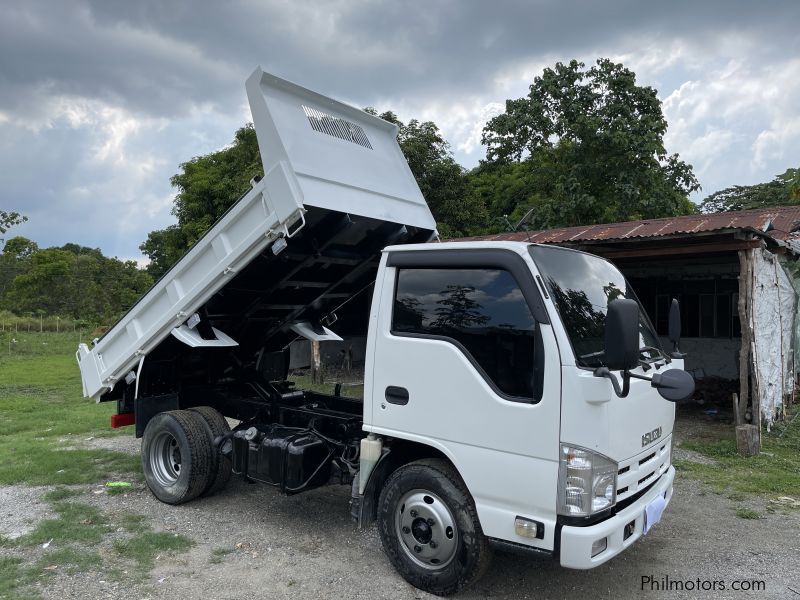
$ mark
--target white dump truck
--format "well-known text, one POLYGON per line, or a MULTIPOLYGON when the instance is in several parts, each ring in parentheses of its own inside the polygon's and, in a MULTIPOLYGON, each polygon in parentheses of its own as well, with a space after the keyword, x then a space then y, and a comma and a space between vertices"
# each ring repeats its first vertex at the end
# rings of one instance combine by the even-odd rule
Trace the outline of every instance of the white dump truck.
POLYGON ((577 251, 524 243, 474 241, 438 243, 435 222, 397 143, 395 125, 257 69, 246 86, 264 168, 262 177, 103 337, 77 350, 85 397, 118 403, 112 426, 132 425, 142 441, 141 458, 147 485, 158 500, 177 505, 221 489, 233 474, 294 494, 332 483, 352 486, 351 513, 362 528, 377 521, 385 553, 400 574, 414 586, 441 595, 453 593, 476 581, 489 565, 492 548, 550 555, 565 567, 587 569, 603 563, 633 544, 657 522, 671 497, 675 472, 670 462, 675 404, 694 389, 677 349, 678 313, 670 315, 674 348, 665 352, 627 281, 609 261, 577 251), (289 379, 289 345, 298 338, 322 341, 366 337, 363 400, 297 388, 289 379))

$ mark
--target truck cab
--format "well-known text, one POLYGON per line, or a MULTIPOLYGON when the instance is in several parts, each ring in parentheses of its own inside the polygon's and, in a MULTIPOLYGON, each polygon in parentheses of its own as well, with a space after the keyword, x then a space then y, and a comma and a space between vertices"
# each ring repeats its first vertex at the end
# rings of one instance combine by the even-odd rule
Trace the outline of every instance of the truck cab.
MULTIPOLYGON (((617 269, 605 259, 572 250, 517 242, 458 242, 391 247, 384 251, 371 309, 363 428, 375 436, 406 440, 433 448, 458 472, 473 500, 481 531, 494 546, 555 554, 564 567, 587 569, 605 562, 636 541, 654 522, 646 523, 645 507, 656 505, 659 515, 672 496, 671 449, 675 404, 661 397, 649 378, 683 366, 663 350, 632 289, 617 269), (636 303, 636 364, 626 374, 597 371, 608 365, 605 356, 605 321, 609 303, 622 298, 636 303), (610 378, 630 378, 626 395, 619 397, 610 378)), ((440 543, 433 552, 401 527, 399 539, 419 563, 447 561, 440 543)), ((423 500, 415 510, 421 514, 435 510, 423 500)))
POLYGON ((235 475, 293 495, 328 484, 350 485, 350 513, 362 528, 377 523, 385 553, 403 578, 419 588, 441 595, 457 592, 477 580, 488 568, 493 548, 549 555, 566 567, 588 569, 611 559, 655 526, 672 495, 671 450, 675 403, 694 389, 677 348, 679 317, 676 306, 669 319, 673 350, 664 350, 628 282, 608 260, 569 249, 518 242, 438 241, 435 221, 399 148, 395 125, 257 69, 246 84, 265 173, 103 337, 76 351, 85 396, 118 405, 111 426, 132 426, 141 443, 142 470, 149 489, 162 502, 178 505, 216 493, 235 475), (303 388, 290 381, 290 346, 300 338, 319 344, 352 336, 366 338, 363 399, 303 388))

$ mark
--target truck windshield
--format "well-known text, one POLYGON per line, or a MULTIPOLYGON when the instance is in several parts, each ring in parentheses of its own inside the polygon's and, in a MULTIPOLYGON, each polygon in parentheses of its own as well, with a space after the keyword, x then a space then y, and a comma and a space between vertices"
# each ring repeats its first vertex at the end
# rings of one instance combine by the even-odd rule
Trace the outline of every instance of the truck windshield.
MULTIPOLYGON (((530 253, 558 310, 575 354, 577 365, 592 368, 604 365, 604 328, 608 302, 618 298, 629 298, 638 301, 630 285, 618 269, 606 260, 586 253, 555 247, 531 245, 530 253)), ((639 331, 642 360, 650 361, 666 357, 652 326, 640 303, 639 331)))

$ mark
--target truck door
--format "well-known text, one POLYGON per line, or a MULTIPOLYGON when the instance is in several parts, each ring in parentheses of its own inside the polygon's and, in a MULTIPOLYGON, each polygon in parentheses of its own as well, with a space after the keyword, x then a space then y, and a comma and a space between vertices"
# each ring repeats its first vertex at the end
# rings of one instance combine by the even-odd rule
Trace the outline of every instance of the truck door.
POLYGON ((465 481, 475 501, 482 526, 486 535, 551 549, 555 522, 560 394, 560 362, 554 335, 530 270, 529 258, 513 251, 495 248, 478 250, 419 250, 391 252, 384 260, 383 279, 372 307, 378 309, 377 322, 373 322, 372 410, 366 412, 365 429, 431 445, 449 457, 465 481), (514 520, 518 515, 545 523, 542 539, 532 540, 514 535, 514 520))

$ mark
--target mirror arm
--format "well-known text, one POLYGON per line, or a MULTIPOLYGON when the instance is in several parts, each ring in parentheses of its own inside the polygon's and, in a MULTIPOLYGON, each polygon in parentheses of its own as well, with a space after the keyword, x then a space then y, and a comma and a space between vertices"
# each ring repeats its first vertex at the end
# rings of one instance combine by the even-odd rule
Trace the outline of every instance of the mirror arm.
POLYGON ((630 377, 652 382, 653 378, 643 375, 635 374, 637 373, 626 372, 629 377, 630 377))
MULTIPOLYGON (((596 377, 603 377, 610 380, 614 389, 615 394, 620 398, 625 397, 629 394, 630 386, 630 377, 633 375, 627 370, 623 370, 622 375, 623 383, 621 388, 617 379, 607 367, 599 367, 592 373, 596 377)), ((644 378, 641 376, 637 376, 635 377, 644 378)))
MULTIPOLYGON (((670 370, 663 373, 654 373, 652 377, 631 372, 628 370, 622 370, 623 385, 621 387, 615 375, 610 371, 608 367, 599 367, 592 372, 595 377, 604 377, 611 381, 615 394, 621 398, 625 397, 629 394, 631 378, 649 381, 652 387, 661 390, 681 390, 681 384, 679 380, 676 385, 674 376, 670 377, 671 374, 678 371, 670 370), (663 381, 666 376, 667 380, 663 381)), ((681 400, 659 391, 663 398, 672 402, 677 402, 681 400)), ((694 387, 693 381, 690 386, 683 386, 688 393, 684 399, 690 397, 694 387)), ((684 376, 688 376, 685 371, 680 371, 684 376)))

